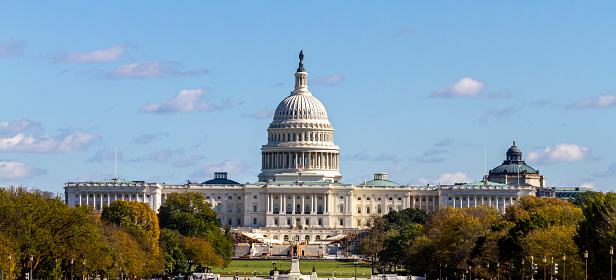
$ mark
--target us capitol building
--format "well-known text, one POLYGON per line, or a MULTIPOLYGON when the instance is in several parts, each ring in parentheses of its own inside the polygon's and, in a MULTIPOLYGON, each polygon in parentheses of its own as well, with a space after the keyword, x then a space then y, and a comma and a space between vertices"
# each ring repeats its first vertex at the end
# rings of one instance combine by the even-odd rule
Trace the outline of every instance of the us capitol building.
POLYGON ((262 146, 262 167, 258 182, 243 184, 228 179, 226 172, 217 172, 214 179, 201 183, 174 185, 115 179, 92 182, 69 182, 65 184, 65 201, 70 206, 89 205, 98 210, 116 200, 147 202, 156 211, 170 193, 195 192, 202 193, 218 214, 218 221, 265 243, 278 244, 294 241, 313 244, 343 235, 345 231, 352 231, 364 228, 373 217, 408 208, 424 209, 429 213, 443 207, 474 207, 480 205, 489 205, 503 212, 508 205, 515 204, 522 196, 534 195, 537 187, 543 187, 545 180, 538 171, 522 162, 522 151, 514 144, 507 152, 507 157, 503 164, 491 170, 482 182, 449 185, 423 186, 402 185, 388 180, 386 173, 376 173, 373 180, 357 185, 343 183, 339 165, 340 148, 334 144, 334 130, 323 105, 307 88, 307 73, 303 65, 303 56, 301 52, 299 66, 295 75, 295 86, 290 95, 281 101, 267 130, 267 143, 262 146))

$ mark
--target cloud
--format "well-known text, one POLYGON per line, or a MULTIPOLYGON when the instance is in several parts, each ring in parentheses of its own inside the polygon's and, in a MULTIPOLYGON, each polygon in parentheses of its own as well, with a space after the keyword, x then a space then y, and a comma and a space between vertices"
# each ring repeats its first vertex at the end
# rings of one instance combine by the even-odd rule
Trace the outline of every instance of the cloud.
POLYGON ((132 139, 132 142, 136 144, 147 144, 159 137, 167 137, 170 135, 166 132, 160 132, 162 133, 150 134, 143 134, 139 136, 132 139))
POLYGON ((121 65, 108 73, 107 77, 112 78, 137 78, 135 79, 152 78, 174 77, 183 76, 193 76, 206 74, 210 72, 204 69, 190 70, 185 71, 181 70, 183 64, 176 62, 165 61, 149 60, 121 65))
POLYGON ((192 156, 188 158, 179 160, 173 163, 172 166, 177 167, 184 167, 195 166, 197 163, 199 161, 206 158, 205 156, 195 155, 192 156))
POLYGON ((159 113, 182 112, 203 111, 222 110, 229 109, 231 106, 229 100, 224 100, 222 105, 212 105, 202 100, 207 93, 206 89, 201 88, 197 89, 183 89, 174 97, 170 100, 164 103, 150 103, 142 106, 139 111, 145 113, 159 113))
POLYGON ((250 168, 248 164, 242 161, 230 161, 227 160, 223 161, 214 161, 206 163, 205 165, 194 170, 191 175, 191 178, 195 179, 198 181, 203 181, 207 179, 213 178, 214 172, 228 172, 230 175, 239 173, 243 173, 249 170, 250 168))
POLYGON ((57 54, 54 58, 54 62, 59 63, 65 62, 66 63, 98 63, 111 62, 115 61, 120 58, 125 54, 126 50, 126 44, 122 44, 114 46, 105 49, 82 53, 71 52, 67 53, 62 52, 57 54))
POLYGON ((599 95, 598 98, 594 99, 591 98, 589 99, 580 100, 571 104, 565 108, 568 109, 574 110, 588 108, 595 108, 612 107, 616 106, 616 95, 606 94, 602 95, 599 95))
POLYGON ((340 74, 334 74, 332 75, 316 77, 313 79, 309 80, 308 84, 312 86, 327 85, 332 86, 336 84, 337 83, 344 81, 344 76, 340 74))
POLYGON ((608 177, 615 176, 616 174, 616 163, 612 163, 608 168, 603 174, 596 174, 593 176, 604 177, 608 177))
POLYGON ((37 134, 42 132, 42 127, 41 123, 31 121, 24 119, 18 121, 0 122, 0 137, 12 137, 20 133, 26 133, 37 134))
MULTIPOLYGON (((111 151, 106 149, 100 149, 96 154, 89 158, 88 158, 86 162, 96 162, 111 161, 115 161, 115 151, 111 151)), ((124 158, 122 152, 118 152, 118 161, 123 161, 124 158)))
POLYGON ((22 162, 1 160, 0 163, 0 180, 9 180, 22 179, 37 176, 42 174, 46 174, 45 170, 37 168, 22 162))
POLYGON ((590 147, 583 147, 573 144, 564 144, 558 144, 553 147, 546 147, 544 151, 540 152, 529 152, 526 158, 529 162, 543 164, 550 164, 560 162, 580 162, 590 160, 592 159, 590 147))
POLYGON ((0 57, 18 57, 22 55, 23 54, 24 46, 25 45, 23 41, 9 39, 11 40, 3 41, 5 42, 0 42, 0 57))
POLYGON ((343 160, 348 161, 389 161, 394 162, 398 161, 397 155, 393 154, 383 153, 378 156, 374 157, 374 156, 367 155, 365 151, 363 151, 358 153, 346 156, 342 155, 341 156, 343 160))
POLYGON ((458 97, 483 98, 495 98, 510 97, 511 95, 509 91, 503 90, 496 92, 479 92, 484 88, 486 84, 485 82, 475 80, 470 77, 465 77, 450 85, 446 87, 440 89, 431 93, 428 97, 441 97, 445 98, 458 97))
POLYGON ((265 109, 265 108, 254 113, 248 114, 242 114, 242 117, 248 118, 259 119, 265 119, 272 118, 274 115, 274 110, 265 109))
POLYGON ((438 163, 444 161, 445 159, 441 157, 436 157, 439 155, 443 154, 447 152, 447 150, 443 149, 430 149, 423 152, 422 156, 418 157, 411 158, 411 160, 418 162, 425 163, 438 163))
POLYGON ((434 144, 435 147, 443 147, 451 145, 454 141, 453 139, 447 138, 446 138, 434 144))
POLYGON ((491 118, 504 119, 509 118, 515 114, 520 108, 518 108, 511 106, 513 107, 509 107, 497 110, 495 109, 491 109, 487 111, 484 112, 480 118, 479 122, 482 124, 487 124, 491 118))
POLYGON ((471 178, 466 174, 462 172, 457 172, 455 173, 445 173, 441 175, 436 179, 429 178, 423 177, 418 180, 418 185, 434 184, 435 185, 452 185, 456 183, 463 183, 470 182, 471 178))
POLYGON ((183 155, 185 154, 185 150, 180 148, 181 149, 177 149, 173 150, 169 148, 163 150, 150 152, 147 156, 133 159, 129 160, 132 162, 150 161, 161 162, 166 162, 175 155, 183 155))
POLYGON ((61 135, 55 136, 46 135, 38 136, 42 130, 41 123, 24 120, 12 122, 0 122, 0 151, 6 152, 29 153, 72 153, 87 149, 92 142, 101 138, 101 136, 95 133, 73 132, 66 132, 61 135))
POLYGON ((401 29, 397 31, 395 36, 393 37, 400 37, 398 36, 408 35, 413 33, 413 29, 407 28, 403 28, 405 29, 401 29))

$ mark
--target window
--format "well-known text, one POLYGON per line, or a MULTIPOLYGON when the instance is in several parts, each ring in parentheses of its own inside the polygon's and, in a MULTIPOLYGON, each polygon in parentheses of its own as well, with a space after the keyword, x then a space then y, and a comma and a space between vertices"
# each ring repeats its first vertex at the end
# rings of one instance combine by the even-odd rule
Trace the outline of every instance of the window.
POLYGON ((310 196, 307 195, 305 198, 306 199, 310 199, 310 196))
POLYGON ((221 223, 221 219, 217 219, 218 223, 221 223))
POLYGON ((322 199, 322 196, 318 196, 318 199, 322 199))
POLYGON ((306 241, 310 241, 310 236, 309 235, 305 235, 304 240, 306 241))
POLYGON ((429 201, 433 201, 433 199, 431 198, 429 198, 429 201))
POLYGON ((229 205, 228 208, 228 212, 231 213, 232 213, 232 209, 233 209, 232 205, 229 205))
MULTIPOLYGON (((278 225, 278 218, 275 218, 274 221, 274 225, 278 225)), ((277 236, 275 236, 275 239, 277 239, 277 236)))
POLYGON ((274 212, 279 212, 279 206, 280 205, 276 204, 274 206, 274 212))
POLYGON ((241 196, 239 194, 237 197, 238 200, 241 200, 241 196))
POLYGON ((316 235, 315 237, 315 241, 320 241, 321 239, 320 235, 316 235))
POLYGON ((392 200, 394 199, 391 197, 389 197, 390 202, 392 200))
POLYGON ((318 205, 318 212, 322 213, 323 211, 323 205, 318 205))
POLYGON ((361 200, 361 197, 358 197, 357 200, 361 200))
POLYGON ((287 220, 287 225, 291 225, 291 220, 289 217, 287 220))
POLYGON ((253 212, 257 212, 258 206, 257 205, 253 205, 253 212))
POLYGON ((344 206, 342 205, 339 206, 340 210, 339 208, 341 214, 342 213, 344 212, 344 206))
POLYGON ((278 195, 275 195, 274 198, 277 199, 278 199, 278 195))
POLYGON ((288 235, 284 235, 283 240, 288 242, 289 240, 289 236, 288 235))
POLYGON ((381 201, 381 198, 380 197, 376 200, 381 201))
MULTIPOLYGON (((278 235, 274 235, 273 238, 274 240, 278 240, 278 235)), ((277 220, 277 219, 276 218, 276 220, 277 220)))
POLYGON ((237 221, 237 226, 240 226, 241 224, 241 219, 238 218, 237 221))
POLYGON ((380 204, 377 206, 377 213, 381 214, 382 212, 382 208, 380 204))
POLYGON ((254 194, 253 199, 257 199, 257 195, 255 195, 254 194))
POLYGON ((360 214, 361 214, 361 207, 358 207, 357 209, 357 213, 360 214))
POLYGON ((256 225, 257 223, 257 218, 253 218, 253 225, 256 225))
POLYGON ((297 199, 301 199, 301 196, 297 195, 296 198, 297 199))
MULTIPOLYGON (((102 197, 106 198, 107 196, 107 194, 106 194, 102 197)), ((148 196, 149 198, 149 195, 148 196)))
POLYGON ((228 219, 228 224, 231 225, 232 225, 232 219, 228 219))
POLYGON ((321 226, 322 224, 322 219, 319 218, 318 221, 318 225, 321 226))
POLYGON ((390 212, 394 209, 391 207, 392 206, 388 207, 388 211, 390 212))
POLYGON ((366 209, 366 213, 369 214, 370 214, 370 207, 367 207, 366 209))
POLYGON ((76 194, 75 197, 79 197, 80 196, 76 194))
POLYGON ((291 204, 288 204, 287 206, 287 210, 285 211, 289 212, 292 212, 292 208, 291 204))
POLYGON ((231 200, 232 198, 232 196, 230 196, 227 198, 231 200))
POLYGON ((339 199, 342 200, 345 198, 343 196, 339 196, 339 199))
POLYGON ((452 200, 452 197, 448 197, 448 200, 452 200))
POLYGON ((287 197, 287 199, 291 199, 292 198, 289 194, 287 197))
POLYGON ((310 211, 310 205, 308 204, 306 205, 305 206, 305 213, 309 213, 310 211))
POLYGON ((305 222, 306 225, 310 225, 310 220, 311 219, 307 218, 306 217, 305 222))
POLYGON ((344 226, 344 220, 343 219, 339 219, 339 222, 340 226, 344 226))
POLYGON ((369 201, 370 199, 370 197, 368 197, 365 199, 369 201))
POLYGON ((219 196, 216 198, 220 200, 221 198, 221 196, 219 196))
POLYGON ((242 207, 241 206, 237 206, 237 210, 239 210, 236 212, 241 213, 242 211, 242 207))
POLYGON ((398 197, 398 200, 401 201, 403 199, 400 197, 398 197))
POLYGON ((357 225, 358 227, 361 226, 361 221, 359 218, 357 221, 357 225))
POLYGON ((221 212, 221 205, 219 202, 217 205, 217 210, 215 211, 220 212, 221 212))
MULTIPOLYGON (((94 196, 91 194, 88 196, 92 198, 94 196)), ((134 198, 134 195, 133 196, 134 198)))
POLYGON ((210 196, 206 196, 206 199, 210 199, 210 196))

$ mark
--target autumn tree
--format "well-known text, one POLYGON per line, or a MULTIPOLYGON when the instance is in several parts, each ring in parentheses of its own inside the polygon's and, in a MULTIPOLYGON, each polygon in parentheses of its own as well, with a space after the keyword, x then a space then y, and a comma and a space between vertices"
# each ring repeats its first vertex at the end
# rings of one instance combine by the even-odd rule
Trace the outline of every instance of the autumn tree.
POLYGON ((101 217, 104 222, 112 223, 129 230, 145 238, 148 243, 152 244, 153 248, 157 246, 160 233, 158 217, 155 212, 148 204, 134 201, 115 200, 109 206, 105 206, 102 211, 101 217))
POLYGON ((233 250, 233 239, 230 233, 230 229, 226 229, 223 235, 221 231, 221 225, 216 218, 217 213, 211 209, 211 204, 207 202, 201 193, 181 193, 183 194, 174 193, 170 194, 166 199, 164 204, 159 209, 159 215, 160 227, 177 231, 182 235, 188 237, 201 237, 211 245, 215 251, 223 260, 222 266, 226 266, 230 263, 233 250))
POLYGON ((402 263, 407 256, 408 249, 411 245, 414 238, 420 234, 422 229, 428 218, 426 210, 411 208, 410 208, 399 211, 392 211, 382 217, 385 223, 385 229, 386 235, 383 242, 382 250, 378 253, 379 259, 383 264, 387 264, 391 267, 397 267, 397 265, 402 263))
POLYGON ((369 229, 363 237, 360 244, 360 253, 364 255, 369 256, 371 261, 372 274, 376 273, 375 272, 375 267, 377 263, 378 259, 378 255, 381 251, 383 247, 383 243, 386 237, 387 232, 386 229, 386 223, 384 217, 375 217, 368 222, 369 229))

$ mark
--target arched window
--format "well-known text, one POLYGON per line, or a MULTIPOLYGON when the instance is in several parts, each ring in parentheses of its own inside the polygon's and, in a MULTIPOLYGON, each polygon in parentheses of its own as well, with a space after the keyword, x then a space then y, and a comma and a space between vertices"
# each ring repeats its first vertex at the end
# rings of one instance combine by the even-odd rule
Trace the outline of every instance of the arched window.
POLYGON ((327 235, 326 238, 327 239, 331 237, 330 235, 327 235))
POLYGON ((382 213, 382 206, 379 204, 377 207, 377 211, 379 214, 382 213))
POLYGON ((315 241, 320 241, 321 239, 320 235, 316 235, 315 237, 315 241))
POLYGON ((294 241, 299 242, 300 240, 300 236, 296 235, 294 237, 294 241))
POLYGON ((278 235, 274 235, 273 238, 274 240, 278 240, 278 235))
POLYGON ((302 205, 298 204, 296 206, 296 213, 301 213, 301 206, 302 205))
POLYGON ((289 239, 289 236, 288 235, 284 235, 283 240, 283 241, 287 241, 288 243, 289 239))
POLYGON ((305 235, 304 240, 307 242, 311 241, 310 240, 310 236, 309 235, 305 235))

